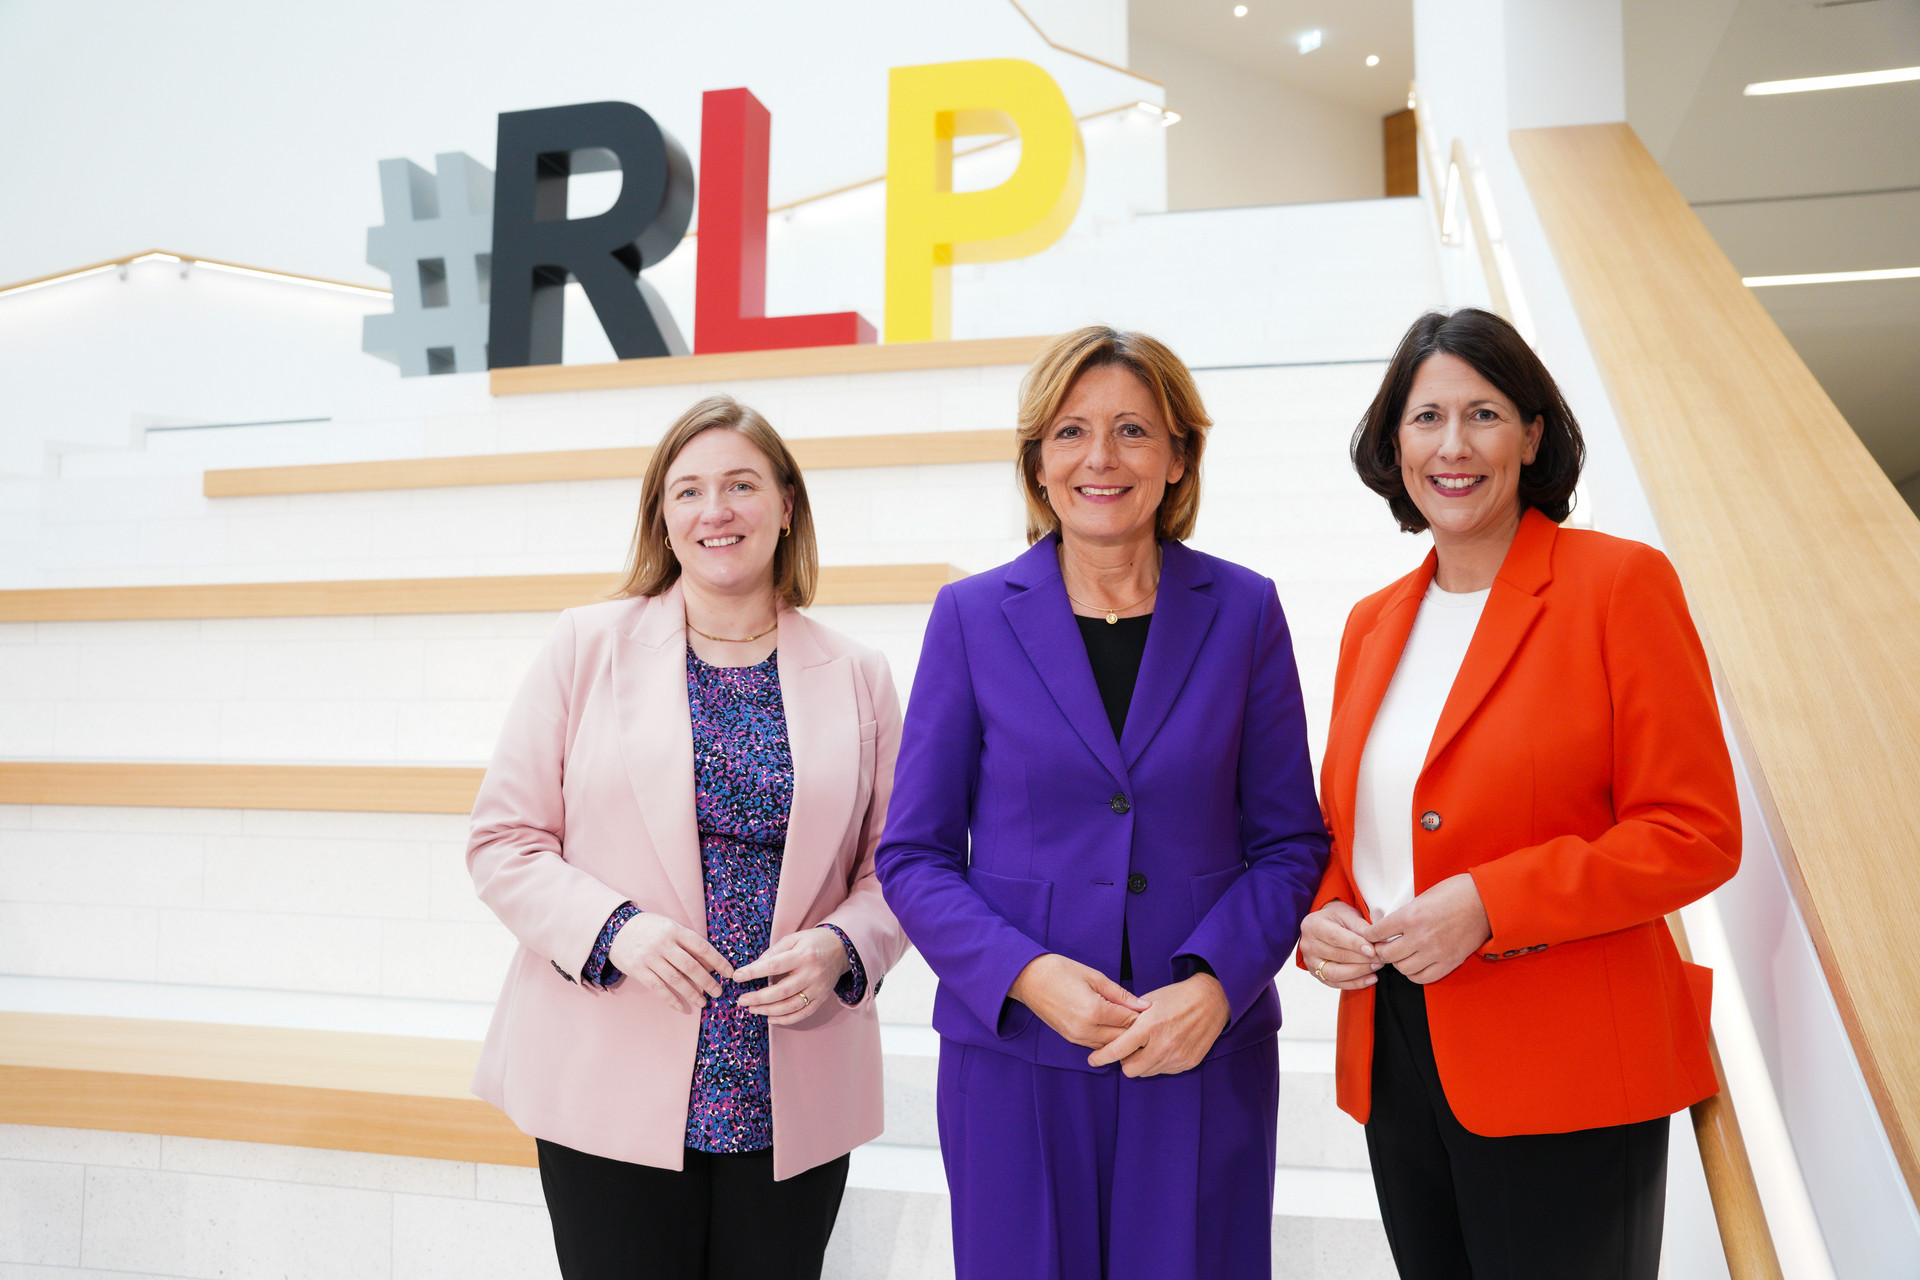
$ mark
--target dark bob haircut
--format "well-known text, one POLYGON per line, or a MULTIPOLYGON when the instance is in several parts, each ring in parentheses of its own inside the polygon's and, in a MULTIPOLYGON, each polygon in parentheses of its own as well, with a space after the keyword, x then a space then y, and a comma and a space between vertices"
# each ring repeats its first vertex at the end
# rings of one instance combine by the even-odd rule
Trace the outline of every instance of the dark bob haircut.
POLYGON ((1403 532, 1426 531, 1428 523, 1407 492, 1400 471, 1397 436, 1417 372, 1429 357, 1443 352, 1464 361, 1515 405, 1523 426, 1539 416, 1545 425, 1534 462, 1522 468, 1518 493, 1523 508, 1535 508, 1558 523, 1568 518, 1586 455, 1580 428, 1551 375, 1526 341, 1507 320, 1478 308, 1463 308, 1452 313, 1428 312, 1415 321, 1400 342, 1375 398, 1353 434, 1350 452, 1354 466, 1365 486, 1386 499, 1403 532))

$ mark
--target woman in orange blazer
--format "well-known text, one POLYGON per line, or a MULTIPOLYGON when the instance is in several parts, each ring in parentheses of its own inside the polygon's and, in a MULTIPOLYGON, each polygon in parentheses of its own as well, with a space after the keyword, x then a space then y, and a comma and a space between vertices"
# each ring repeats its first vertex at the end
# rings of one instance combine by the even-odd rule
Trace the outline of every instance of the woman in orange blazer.
POLYGON ((1738 805, 1706 660, 1672 567, 1656 549, 1593 532, 1562 528, 1584 456, 1578 427, 1547 370, 1507 321, 1473 309, 1423 316, 1406 335, 1352 444, 1355 467, 1408 532, 1431 529, 1435 548, 1418 569, 1358 604, 1342 639, 1321 791, 1334 854, 1302 933, 1299 963, 1342 992, 1337 1059, 1338 1104, 1365 1126, 1386 1231, 1402 1278, 1653 1280, 1658 1270, 1669 1115, 1717 1091, 1708 1051, 1709 973, 1680 960, 1663 917, 1729 879, 1739 863, 1738 805))
POLYGON ((818 562, 805 486, 790 451, 759 414, 722 395, 695 404, 657 445, 645 478, 625 597, 566 611, 513 704, 474 808, 468 861, 479 895, 519 940, 472 1087, 534 1137, 563 1277, 582 1280, 641 1275, 669 1280, 817 1280, 848 1172, 848 1152, 882 1131, 880 1034, 872 997, 907 942, 882 897, 873 862, 887 807, 902 718, 885 659, 796 611, 812 597, 818 562))

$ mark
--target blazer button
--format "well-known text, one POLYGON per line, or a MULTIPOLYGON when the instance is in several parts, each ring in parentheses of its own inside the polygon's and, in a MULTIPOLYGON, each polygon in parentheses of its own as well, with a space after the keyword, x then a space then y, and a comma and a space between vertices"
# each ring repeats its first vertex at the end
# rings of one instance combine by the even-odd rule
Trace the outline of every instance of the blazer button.
POLYGON ((1423 828, 1430 832, 1437 830, 1442 824, 1442 817, 1435 811, 1429 810, 1421 816, 1420 823, 1423 828))
POLYGON ((1148 879, 1143 873, 1135 872, 1128 877, 1127 885, 1130 892, 1134 894, 1144 893, 1148 887, 1148 879))
POLYGON ((1110 800, 1110 806, 1115 815, 1126 815, 1130 810, 1130 803, 1124 793, 1116 792, 1110 800))

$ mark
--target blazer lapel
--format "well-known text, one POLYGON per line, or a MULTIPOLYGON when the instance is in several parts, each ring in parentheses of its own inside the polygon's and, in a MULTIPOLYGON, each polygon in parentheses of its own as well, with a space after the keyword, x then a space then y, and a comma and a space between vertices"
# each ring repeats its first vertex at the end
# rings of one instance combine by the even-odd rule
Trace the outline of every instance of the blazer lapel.
POLYGON ((1446 701, 1422 769, 1430 768, 1483 702, 1502 675, 1545 606, 1537 594, 1551 579, 1551 550, 1559 529, 1550 519, 1529 508, 1501 566, 1466 655, 1446 701))
POLYGON ((705 933, 704 888, 695 808, 691 723, 686 691, 685 610, 679 585, 645 603, 632 629, 613 648, 611 663, 622 757, 648 836, 686 912, 690 927, 705 933))
POLYGON ((1068 722, 1117 781, 1125 784, 1127 773, 1094 679, 1058 567, 1056 535, 1049 535, 1016 560, 1007 580, 1010 586, 1026 588, 1002 601, 1002 608, 1026 654, 1068 722))
POLYGON ((1387 692, 1435 570, 1436 561, 1431 551, 1419 569, 1405 578, 1391 597, 1384 603, 1372 629, 1363 637, 1355 664, 1353 682, 1342 701, 1339 720, 1330 731, 1330 741, 1339 744, 1339 750, 1326 764, 1323 802, 1339 808, 1346 821, 1330 825, 1350 832, 1357 794, 1358 769, 1372 725, 1387 692))
POLYGON ((1197 590, 1213 581, 1204 559, 1175 540, 1163 543, 1162 570, 1154 616, 1149 628, 1146 647, 1121 740, 1123 760, 1131 768, 1166 720, 1191 670, 1219 607, 1212 597, 1197 590))
POLYGON ((798 928, 807 905, 814 900, 821 882, 836 864, 841 835, 849 825, 858 791, 860 762, 859 713, 852 661, 844 657, 832 658, 819 646, 810 621, 794 611, 784 608, 779 615, 777 661, 794 772, 793 796, 772 922, 772 936, 777 939, 798 928))

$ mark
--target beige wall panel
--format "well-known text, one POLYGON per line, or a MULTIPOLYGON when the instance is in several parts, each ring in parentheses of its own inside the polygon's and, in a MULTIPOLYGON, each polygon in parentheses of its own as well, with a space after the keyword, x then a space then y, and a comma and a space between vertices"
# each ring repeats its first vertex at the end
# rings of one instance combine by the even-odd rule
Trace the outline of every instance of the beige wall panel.
POLYGON ((471 1042, 333 1032, 43 1014, 0 1013, 0 1123, 144 1132, 503 1164, 533 1165, 533 1145, 499 1111, 469 1095, 467 1088, 480 1046, 471 1042))
POLYGON ((588 365, 549 365, 493 369, 489 384, 495 396, 576 391, 628 387, 1024 364, 1029 363, 1052 338, 1039 336, 886 344, 869 344, 636 359, 588 365))
MULTIPOLYGON (((642 477, 653 452, 651 446, 405 459, 207 471, 203 479, 203 494, 209 498, 598 480, 642 477)), ((1012 429, 975 431, 914 433, 790 439, 788 443, 802 470, 1012 461, 1018 448, 1012 429)))
POLYGON ((136 807, 461 814, 470 812, 485 769, 466 767, 289 765, 0 760, 0 804, 132 806, 136 807))
POLYGON ((1920 901, 1920 676, 1920 524, 1691 210, 1627 125, 1515 131, 1512 143, 1695 613, 1705 635, 1764 808, 1859 1062, 1910 1188, 1920 1194, 1920 955, 1910 941, 1920 901))
MULTIPOLYGON (((474 613, 553 612, 610 598, 623 579, 621 574, 560 574, 432 579, 380 579, 87 588, 59 588, 0 591, 0 622, 17 622, 256 617, 412 615, 474 613)), ((965 575, 949 565, 822 566, 815 605, 930 603, 940 587, 965 575)))

